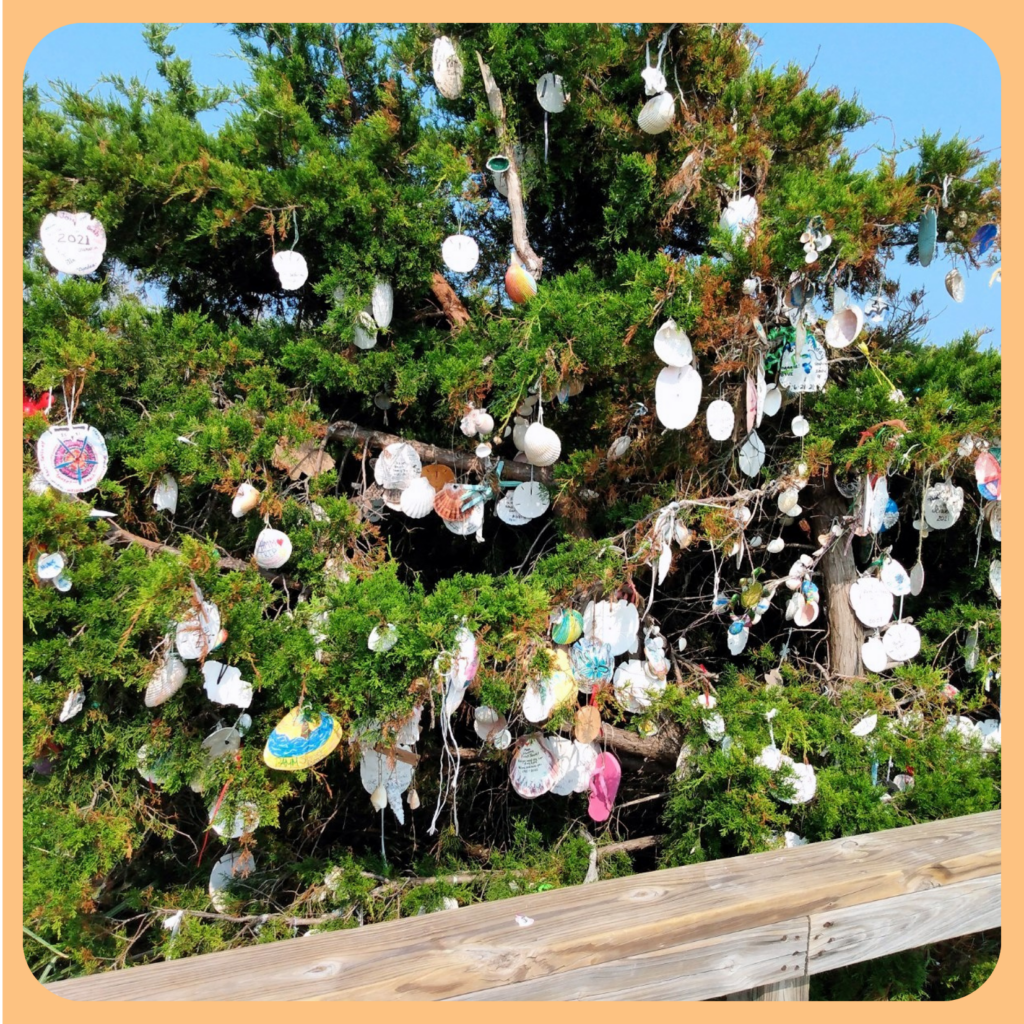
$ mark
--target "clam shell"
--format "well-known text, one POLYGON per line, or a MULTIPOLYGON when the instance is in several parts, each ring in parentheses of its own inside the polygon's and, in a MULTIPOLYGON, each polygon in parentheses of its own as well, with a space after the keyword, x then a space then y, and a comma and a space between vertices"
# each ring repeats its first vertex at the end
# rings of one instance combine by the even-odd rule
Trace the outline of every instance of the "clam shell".
POLYGON ((523 267, 517 264, 513 264, 507 269, 504 280, 506 292, 511 300, 519 305, 525 303, 537 293, 537 283, 533 276, 523 267))
POLYGON ((453 271, 459 273, 469 273, 477 266, 479 259, 479 246, 475 239, 468 235, 461 234, 449 236, 442 244, 442 257, 446 265, 453 271))
POLYGON ((358 349, 367 350, 374 348, 377 343, 377 333, 376 324, 369 312, 364 310, 356 320, 353 331, 353 342, 358 349))
POLYGON ((462 503, 467 493, 463 484, 447 483, 435 496, 433 503, 434 511, 447 522, 461 522, 467 520, 471 514, 471 510, 462 510, 462 503))
POLYGON ((638 634, 640 623, 637 607, 625 600, 612 603, 608 601, 590 602, 584 612, 584 627, 585 635, 588 640, 595 640, 609 645, 612 656, 616 657, 626 653, 636 653, 639 647, 638 634))
POLYGON ((638 123, 641 130, 648 134, 656 135, 662 133, 669 128, 675 118, 675 107, 674 98, 669 92, 661 92, 647 101, 638 116, 638 123))
POLYGON ((153 503, 157 509, 166 511, 173 515, 176 510, 179 491, 178 484, 174 477, 169 474, 165 474, 160 481, 155 489, 153 503))
POLYGON ((253 832, 258 826, 260 820, 257 805, 247 800, 239 803, 233 815, 229 817, 225 806, 218 808, 215 804, 210 807, 209 818, 212 829, 219 836, 229 839, 235 839, 240 837, 244 834, 253 832), (216 818, 213 817, 216 809, 216 818))
POLYGON ((255 560, 260 567, 267 569, 274 569, 279 568, 287 562, 291 554, 292 546, 290 539, 284 532, 267 528, 262 531, 257 538, 254 554, 255 560))
POLYGON ((557 460, 561 452, 561 441, 555 432, 539 423, 533 423, 527 429, 523 438, 523 450, 532 465, 542 467, 553 465, 557 460))
POLYGON ((945 284, 948 294, 958 303, 963 302, 965 294, 965 283, 958 269, 954 268, 948 272, 945 278, 945 284))
POLYGON ((788 488, 779 495, 777 502, 779 509, 783 514, 789 515, 793 509, 797 506, 799 498, 799 491, 795 488, 788 488))
POLYGON ((392 320, 393 312, 393 290, 391 284, 383 279, 378 279, 375 284, 372 292, 371 303, 373 317, 378 327, 387 328, 392 320))
POLYGON ((457 99, 461 94, 463 85, 464 67, 450 38, 446 36, 442 36, 434 41, 432 57, 432 68, 434 80, 439 93, 445 98, 451 100, 457 99))
POLYGON ((369 636, 367 642, 368 649, 377 653, 381 653, 391 650, 399 640, 398 628, 389 622, 383 627, 374 627, 369 636))
POLYGON ((807 419, 801 415, 797 415, 793 420, 791 424, 792 433, 797 437, 804 437, 809 433, 810 425, 807 419))
POLYGON ((706 412, 706 422, 709 435, 715 440, 720 441, 728 440, 732 435, 735 423, 735 413, 731 404, 721 399, 711 402, 706 412))
POLYGON ((274 267, 278 274, 282 288, 286 290, 297 290, 306 282, 308 275, 307 263, 301 254, 292 250, 283 250, 275 253, 272 260, 274 267))
POLYGON ((568 98, 564 90, 564 85, 561 76, 551 73, 546 73, 537 81, 536 92, 538 101, 543 109, 549 113, 556 114, 564 111, 568 98))
POLYGON ((411 518, 418 519, 425 517, 433 511, 434 501, 437 493, 426 478, 421 476, 401 492, 400 507, 402 512, 411 518))
POLYGON ((376 463, 374 474, 375 480, 382 488, 389 489, 403 490, 422 476, 422 465, 419 455, 412 446, 404 442, 395 442, 384 448, 376 463))
POLYGON ((169 652, 163 662, 154 674, 145 692, 144 701, 146 707, 155 707, 161 705, 178 691, 184 683, 187 676, 187 667, 179 657, 173 652, 169 652))
POLYGON ((740 450, 738 459, 739 467, 744 474, 750 477, 756 476, 764 463, 765 455, 765 447, 756 431, 752 431, 740 450))
POLYGON ((659 328, 654 338, 654 349, 659 358, 669 366, 678 367, 689 365, 693 358, 693 350, 688 337, 684 331, 678 328, 674 320, 668 320, 659 328))
POLYGON ((831 347, 839 349, 849 346, 858 336, 863 326, 864 316, 862 309, 855 305, 848 305, 834 313, 827 323, 825 329, 825 340, 831 347))
POLYGON ((240 518, 250 511, 257 507, 262 497, 261 492, 248 482, 240 485, 233 499, 231 510, 234 517, 240 518))
POLYGON ((992 561, 990 565, 989 578, 990 585, 997 599, 1001 600, 1001 560, 997 559, 992 561))
POLYGON ((702 393, 702 379, 694 368, 690 365, 681 367, 667 366, 661 370, 656 381, 655 394, 655 411, 660 422, 668 429, 683 429, 693 422, 698 412, 702 393))

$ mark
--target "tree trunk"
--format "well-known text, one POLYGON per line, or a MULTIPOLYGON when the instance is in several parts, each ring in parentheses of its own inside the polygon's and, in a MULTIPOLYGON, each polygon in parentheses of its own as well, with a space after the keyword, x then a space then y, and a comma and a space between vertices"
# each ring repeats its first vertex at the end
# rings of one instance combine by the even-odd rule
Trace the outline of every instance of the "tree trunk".
MULTIPOLYGON (((830 671, 833 675, 845 678, 854 678, 862 675, 861 651, 863 632, 850 603, 849 594, 851 585, 859 576, 851 548, 852 535, 848 534, 832 543, 819 563, 822 576, 822 589, 829 630, 828 646, 830 671)), ((830 478, 828 482, 816 482, 811 485, 813 505, 811 511, 812 529, 815 537, 830 531, 834 519, 841 521, 848 515, 849 503, 835 488, 830 478)))

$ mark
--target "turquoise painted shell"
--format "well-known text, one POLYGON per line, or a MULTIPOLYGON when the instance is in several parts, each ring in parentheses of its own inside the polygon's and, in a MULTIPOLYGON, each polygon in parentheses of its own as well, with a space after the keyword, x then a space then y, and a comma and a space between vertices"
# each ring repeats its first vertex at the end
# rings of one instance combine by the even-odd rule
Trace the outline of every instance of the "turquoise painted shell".
POLYGON ((552 635, 552 640, 559 645, 571 644, 580 638, 583 633, 584 624, 582 616, 578 611, 570 610, 563 613, 562 618, 553 626, 552 635))

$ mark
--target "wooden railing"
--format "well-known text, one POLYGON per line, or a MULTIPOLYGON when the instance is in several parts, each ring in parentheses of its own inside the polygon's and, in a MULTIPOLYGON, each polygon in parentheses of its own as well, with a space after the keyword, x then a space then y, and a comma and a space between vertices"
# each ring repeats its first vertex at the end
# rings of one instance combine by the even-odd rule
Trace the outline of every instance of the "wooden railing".
POLYGON ((1001 813, 997 811, 782 850, 658 871, 352 929, 111 972, 46 985, 55 995, 83 1000, 700 1000, 712 998, 806 999, 810 975, 899 951, 1001 925, 1001 813))

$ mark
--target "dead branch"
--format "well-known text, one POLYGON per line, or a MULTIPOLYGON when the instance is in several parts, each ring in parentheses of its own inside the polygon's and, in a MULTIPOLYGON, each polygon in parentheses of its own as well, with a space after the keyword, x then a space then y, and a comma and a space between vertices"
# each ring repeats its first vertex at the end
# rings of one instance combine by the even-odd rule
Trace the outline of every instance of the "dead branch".
POLYGON ((432 278, 432 291, 439 303, 444 314, 451 324, 456 331, 470 321, 470 315, 459 297, 449 283, 439 272, 435 271, 432 278))

